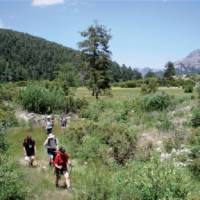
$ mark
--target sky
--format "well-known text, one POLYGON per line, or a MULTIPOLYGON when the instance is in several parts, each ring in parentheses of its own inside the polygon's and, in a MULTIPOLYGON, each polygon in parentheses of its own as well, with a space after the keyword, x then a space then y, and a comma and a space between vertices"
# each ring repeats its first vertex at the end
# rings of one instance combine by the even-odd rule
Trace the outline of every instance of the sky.
POLYGON ((162 68, 168 60, 175 61, 187 56, 193 50, 200 48, 200 0, 0 0, 0 28, 6 28, 28 33, 56 42, 75 49, 79 49, 77 43, 82 40, 80 33, 96 21, 100 24, 104 25, 111 30, 112 38, 110 42, 110 49, 112 52, 112 60, 116 61, 120 64, 125 64, 134 68, 152 67, 153 68, 162 68))

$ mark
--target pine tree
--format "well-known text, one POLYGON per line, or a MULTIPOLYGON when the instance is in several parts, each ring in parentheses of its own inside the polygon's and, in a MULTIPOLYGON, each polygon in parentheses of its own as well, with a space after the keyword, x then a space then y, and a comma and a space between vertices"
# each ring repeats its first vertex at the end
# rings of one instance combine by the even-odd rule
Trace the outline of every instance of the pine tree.
POLYGON ((165 68, 164 77, 167 78, 172 78, 172 75, 173 77, 176 73, 176 71, 174 65, 170 60, 165 66, 166 70, 165 68))
POLYGON ((111 53, 109 49, 109 44, 108 44, 111 38, 111 36, 109 32, 106 28, 106 27, 102 25, 94 24, 89 27, 86 31, 81 32, 81 36, 85 38, 86 39, 80 42, 79 43, 79 47, 82 53, 83 57, 87 64, 87 69, 89 80, 88 85, 89 87, 92 91, 93 96, 95 95, 97 99, 102 90, 106 91, 106 89, 110 88, 110 80, 109 67, 111 63, 110 57, 111 53))

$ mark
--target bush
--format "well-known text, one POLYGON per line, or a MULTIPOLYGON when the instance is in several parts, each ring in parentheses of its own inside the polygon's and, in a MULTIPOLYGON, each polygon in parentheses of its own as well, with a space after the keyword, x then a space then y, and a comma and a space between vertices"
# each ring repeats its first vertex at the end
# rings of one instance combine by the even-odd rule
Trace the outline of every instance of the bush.
POLYGON ((154 94, 149 94, 144 96, 140 101, 142 103, 140 103, 142 110, 147 111, 161 111, 167 109, 171 104, 172 106, 172 97, 169 95, 163 92, 157 92, 154 94))
POLYGON ((105 107, 105 105, 104 101, 100 100, 100 101, 93 103, 90 104, 89 107, 88 106, 86 110, 84 106, 84 108, 80 110, 79 116, 83 118, 86 118, 94 121, 98 121, 100 114, 104 111, 105 107))
POLYGON ((8 149, 8 145, 5 139, 5 132, 3 127, 0 127, 0 154, 5 153, 8 149))
POLYGON ((90 163, 92 164, 87 165, 87 170, 84 171, 78 174, 77 182, 75 186, 75 188, 77 188, 75 192, 76 200, 100 200, 107 199, 105 200, 111 199, 112 190, 113 186, 112 179, 112 173, 108 171, 108 169, 101 165, 100 167, 98 164, 90 163))
POLYGON ((17 99, 17 96, 19 92, 19 87, 18 89, 14 83, 8 83, 6 84, 0 84, 0 102, 1 100, 6 101, 13 101, 16 97, 17 99))
POLYGON ((196 90, 198 98, 200 99, 200 81, 196 86, 195 90, 196 90))
POLYGON ((192 147, 191 151, 191 155, 189 156, 193 159, 192 160, 189 166, 191 171, 192 171, 193 175, 199 179, 200 177, 200 145, 195 145, 197 146, 192 147))
POLYGON ((200 109, 196 109, 194 110, 193 110, 191 122, 193 127, 196 128, 200 126, 200 109))
POLYGON ((186 199, 191 189, 190 182, 188 178, 184 173, 182 169, 176 169, 173 163, 160 162, 158 158, 153 158, 150 162, 142 163, 141 162, 137 163, 130 164, 123 172, 118 174, 115 181, 117 186, 115 189, 115 197, 118 197, 112 199, 125 199, 129 200, 136 199, 145 200, 174 199, 186 199))
POLYGON ((0 155, 0 199, 3 200, 13 200, 11 199, 20 200, 24 200, 25 198, 25 187, 23 183, 23 180, 22 175, 18 168, 18 166, 11 161, 11 159, 2 155, 0 155))
POLYGON ((143 94, 147 94, 154 93, 158 90, 159 84, 157 79, 155 78, 150 78, 145 80, 145 85, 144 83, 141 87, 141 93, 143 94))
POLYGON ((67 96, 65 96, 65 92, 63 88, 58 85, 55 84, 53 85, 48 82, 45 82, 47 88, 37 85, 29 85, 24 89, 21 92, 19 98, 20 103, 21 103, 24 108, 31 112, 42 113, 49 113, 62 110, 63 111, 67 112, 72 111, 74 112, 83 107, 86 107, 88 104, 86 100, 78 98, 76 99, 72 96, 71 95, 67 96))
POLYGON ((73 147, 75 155, 80 157, 82 159, 97 158, 101 159, 104 163, 108 163, 113 159, 120 164, 124 164, 128 160, 134 157, 135 153, 136 146, 137 140, 137 136, 134 129, 133 131, 126 126, 113 123, 111 124, 101 124, 86 120, 81 121, 75 123, 77 124, 72 124, 68 129, 67 133, 67 138, 70 142, 73 147))
POLYGON ((4 128, 11 127, 15 125, 17 125, 17 119, 16 119, 14 110, 9 106, 5 105, 4 104, 0 102, 0 126, 3 126, 4 128))
POLYGON ((191 85, 188 85, 184 86, 184 92, 187 93, 193 93, 193 87, 195 86, 191 85))

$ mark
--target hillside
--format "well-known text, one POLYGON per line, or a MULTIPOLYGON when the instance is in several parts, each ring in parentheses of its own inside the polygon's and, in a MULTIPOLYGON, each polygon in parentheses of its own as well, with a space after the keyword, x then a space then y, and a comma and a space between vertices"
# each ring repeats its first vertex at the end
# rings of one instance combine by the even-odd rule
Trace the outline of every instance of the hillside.
POLYGON ((31 36, 31 35, 10 30, 0 29, 0 72, 1 76, 0 79, 3 81, 14 81, 30 79, 49 79, 51 80, 55 78, 55 73, 58 69, 58 65, 68 62, 74 64, 77 60, 78 52, 74 50, 38 37, 31 36))
POLYGON ((200 71, 200 49, 195 49, 197 50, 192 51, 189 55, 184 58, 180 60, 175 62, 175 66, 177 70, 177 72, 182 74, 195 73, 199 73, 200 71))
MULTIPOLYGON (((60 69, 60 65, 67 63, 73 64, 72 65, 75 73, 78 73, 83 80, 85 72, 84 74, 82 67, 82 61, 80 55, 78 51, 47 40, 24 33, 6 29, 0 29, 0 82, 14 81, 29 80, 37 80, 46 79, 51 80, 55 79, 60 69)), ((123 81, 127 80, 134 79, 135 75, 135 71, 129 67, 126 67, 124 64, 122 68, 117 62, 111 62, 110 70, 111 78, 111 82, 117 82, 123 80, 123 81)))

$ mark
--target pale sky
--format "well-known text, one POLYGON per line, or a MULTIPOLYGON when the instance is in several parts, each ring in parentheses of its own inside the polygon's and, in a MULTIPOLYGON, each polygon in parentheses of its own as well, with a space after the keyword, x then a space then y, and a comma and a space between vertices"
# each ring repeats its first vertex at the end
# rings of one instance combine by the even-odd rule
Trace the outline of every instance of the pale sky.
POLYGON ((145 67, 151 67, 155 68, 164 66, 166 62, 170 60, 175 61, 184 57, 195 49, 200 48, 200 27, 199 23, 200 15, 200 1, 184 0, 131 0, 32 0, 0 0, 0 27, 29 33, 64 45, 76 49, 78 48, 77 43, 82 40, 80 33, 96 20, 101 24, 105 25, 111 29, 111 33, 113 37, 110 43, 110 49, 112 52, 112 59, 120 63, 128 66, 140 68, 145 67))

